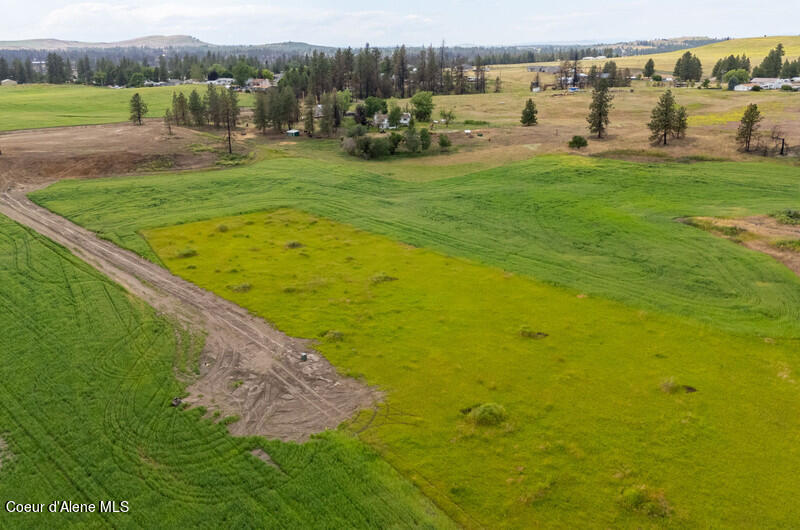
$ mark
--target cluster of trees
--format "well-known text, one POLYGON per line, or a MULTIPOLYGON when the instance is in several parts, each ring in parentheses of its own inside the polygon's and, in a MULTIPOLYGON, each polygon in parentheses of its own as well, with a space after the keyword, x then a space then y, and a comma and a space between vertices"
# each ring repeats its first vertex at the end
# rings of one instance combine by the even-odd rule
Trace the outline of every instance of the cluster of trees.
POLYGON ((688 51, 679 58, 675 65, 673 72, 674 77, 684 81, 701 81, 703 70, 701 62, 697 56, 688 51))
POLYGON ((785 78, 791 78, 800 76, 800 58, 794 61, 784 60, 785 50, 782 44, 778 44, 776 48, 772 49, 759 65, 751 69, 751 60, 746 55, 738 56, 731 55, 718 61, 712 71, 712 75, 726 83, 730 83, 733 78, 740 83, 746 82, 752 77, 785 78))
POLYGON ((712 76, 718 79, 722 79, 727 72, 737 70, 743 70, 749 73, 751 68, 751 61, 744 53, 742 56, 736 55, 737 56, 731 55, 726 58, 719 59, 712 70, 712 76))
POLYGON ((7 79, 11 79, 15 80, 19 83, 31 83, 40 81, 40 77, 33 67, 32 62, 29 58, 24 60, 18 59, 13 59, 10 63, 5 57, 0 57, 0 80, 7 79))
POLYGON ((291 128, 300 118, 300 110, 298 101, 292 90, 285 86, 278 89, 256 94, 253 118, 255 127, 265 133, 267 128, 271 127, 277 132, 284 130, 284 127, 291 128))
MULTIPOLYGON (((406 153, 420 153, 430 149, 432 142, 432 136, 428 128, 423 128, 418 131, 413 118, 404 133, 392 132, 386 137, 374 137, 366 135, 366 128, 360 125, 356 125, 347 131, 347 135, 342 142, 342 149, 350 155, 368 159, 383 158, 397 153, 401 145, 404 146, 406 153)), ((438 144, 441 151, 447 151, 453 143, 446 134, 438 134, 438 144)))

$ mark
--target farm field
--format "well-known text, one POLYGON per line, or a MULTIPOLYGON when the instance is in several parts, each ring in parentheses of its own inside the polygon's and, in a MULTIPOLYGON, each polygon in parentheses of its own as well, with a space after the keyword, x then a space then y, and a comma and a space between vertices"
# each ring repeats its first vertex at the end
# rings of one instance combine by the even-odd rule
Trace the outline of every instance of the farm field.
POLYGON ((399 181, 351 167, 306 159, 276 156, 244 167, 227 170, 79 181, 63 181, 29 195, 34 201, 120 245, 158 262, 158 258, 140 235, 141 230, 279 207, 297 208, 407 243, 532 276, 540 280, 626 303, 647 310, 658 310, 691 318, 725 330, 771 337, 800 337, 800 279, 775 260, 679 222, 679 218, 701 216, 736 217, 770 213, 796 206, 800 201, 797 168, 781 164, 717 162, 643 164, 574 156, 545 156, 476 173, 419 183, 399 181))
MULTIPOLYGON (((694 48, 662 53, 614 58, 618 66, 635 70, 641 70, 648 59, 653 58, 657 72, 672 74, 675 63, 680 56, 689 51, 698 56, 702 63, 705 76, 709 77, 712 69, 717 60, 732 55, 747 55, 751 60, 752 66, 757 66, 770 50, 774 48, 781 42, 784 46, 787 58, 795 58, 800 56, 800 36, 794 35, 786 35, 784 36, 774 36, 732 39, 705 45, 694 48)), ((599 61, 582 61, 581 65, 589 67, 596 62, 602 66, 603 60, 599 61)), ((555 63, 540 63, 544 64, 557 64, 555 63)))
POLYGON ((344 526, 348 527, 401 526, 448 527, 449 521, 407 481, 350 435, 330 431, 301 446, 253 437, 233 438, 217 418, 204 419, 202 409, 183 410, 169 406, 173 396, 184 394, 186 381, 203 340, 175 331, 173 325, 62 248, 0 216, 0 379, 0 496, 6 501, 49 503, 54 500, 70 500, 78 504, 128 500, 130 511, 124 514, 4 514, 4 527, 39 528, 67 519, 70 524, 94 527, 205 527, 210 526, 247 527, 255 518, 267 527, 344 526), (268 464, 251 453, 260 448, 272 459, 268 464))
POLYGON ((170 270, 253 311, 292 335, 317 339, 317 348, 346 374, 362 377, 386 392, 385 406, 376 414, 365 412, 349 426, 461 523, 469 527, 634 527, 785 526, 800 517, 800 512, 781 497, 800 486, 795 470, 800 455, 794 444, 800 432, 800 405, 797 401, 798 340, 766 341, 721 333, 684 318, 672 318, 545 285, 523 276, 410 246, 300 211, 281 209, 144 231, 147 241, 170 270), (486 403, 499 403, 508 413, 497 425, 477 425, 469 413, 486 403), (698 391, 687 394, 681 385, 689 385, 698 391))
MULTIPOLYGON (((10 87, 0 87, 0 131, 37 128, 125 122, 129 117, 128 104, 132 95, 138 91, 149 107, 149 117, 160 118, 171 102, 173 92, 190 93, 193 88, 202 94, 206 87, 202 85, 185 85, 173 87, 156 87, 116 89, 78 85, 21 85, 10 87)), ((240 104, 247 106, 251 104, 250 94, 241 94, 240 104)))

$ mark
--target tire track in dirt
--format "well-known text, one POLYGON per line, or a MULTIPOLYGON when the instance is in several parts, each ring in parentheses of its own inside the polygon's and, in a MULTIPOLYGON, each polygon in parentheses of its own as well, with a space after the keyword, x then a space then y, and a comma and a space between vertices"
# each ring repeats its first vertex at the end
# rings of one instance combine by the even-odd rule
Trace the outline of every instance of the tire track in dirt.
POLYGON ((61 245, 161 312, 176 318, 179 323, 195 333, 206 331, 206 346, 201 357, 200 377, 189 387, 191 394, 185 401, 221 412, 221 416, 237 415, 241 419, 229 426, 231 433, 241 435, 256 434, 286 440, 302 441, 312 434, 336 426, 360 410, 374 405, 379 396, 376 392, 353 379, 341 376, 321 354, 308 355, 309 361, 302 363, 300 353, 309 351, 308 342, 287 336, 234 304, 177 277, 161 267, 117 246, 29 201, 22 190, 6 190, 0 194, 0 212, 61 245))

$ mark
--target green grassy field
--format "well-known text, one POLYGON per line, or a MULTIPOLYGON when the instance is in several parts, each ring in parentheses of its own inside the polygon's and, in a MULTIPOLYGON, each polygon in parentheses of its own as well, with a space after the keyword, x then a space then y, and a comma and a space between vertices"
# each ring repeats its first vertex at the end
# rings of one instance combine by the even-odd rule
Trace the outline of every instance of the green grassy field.
MULTIPOLYGON (((154 87, 134 89, 114 89, 76 85, 21 85, 12 87, 0 87, 0 131, 36 128, 111 123, 127 121, 129 117, 128 105, 132 95, 138 91, 149 108, 149 117, 162 117, 165 109, 170 106, 173 92, 181 91, 187 94, 196 88, 201 94, 206 90, 205 86, 188 85, 175 87, 154 87)), ((240 103, 245 106, 251 104, 251 96, 243 93, 240 97, 240 103)))
POLYGON ((298 158, 276 158, 230 170, 85 181, 63 181, 32 194, 32 199, 117 243, 156 261, 154 253, 139 234, 140 230, 278 207, 295 207, 404 242, 533 276, 543 281, 618 300, 642 309, 667 311, 739 333, 778 337, 800 337, 800 278, 769 257, 719 239, 676 220, 685 216, 738 216, 769 213, 800 205, 800 186, 796 168, 779 164, 710 162, 693 164, 644 164, 571 156, 546 156, 458 177, 422 183, 404 182, 367 172, 368 164, 358 168, 298 158))
POLYGON ((349 426, 467 527, 641 527, 786 527, 800 520, 800 509, 784 496, 799 487, 800 403, 797 399, 798 341, 743 338, 708 329, 686 319, 671 318, 538 283, 526 277, 409 246, 319 217, 291 210, 278 210, 150 230, 143 234, 170 270, 259 314, 292 335, 317 339, 319 348, 342 372, 363 377, 386 392, 386 405, 377 415, 367 412, 349 426), (496 402, 507 410, 507 418, 494 427, 477 424, 470 418, 469 408, 496 402), (197 252, 192 258, 179 257, 187 248, 197 252), (698 390, 687 394, 681 384, 698 390))
POLYGON ((446 527, 451 523, 422 494, 377 455, 347 433, 329 432, 301 445, 230 436, 224 426, 202 418, 202 411, 171 408, 171 398, 184 393, 184 385, 178 382, 174 371, 189 367, 199 344, 185 335, 179 345, 171 324, 57 245, 0 216, 0 468, 0 499, 24 503, 129 501, 129 514, 66 513, 10 514, 3 507, 2 527, 35 528, 67 526, 133 528, 199 528, 446 527), (250 453, 255 447, 265 449, 281 470, 266 464, 250 453))

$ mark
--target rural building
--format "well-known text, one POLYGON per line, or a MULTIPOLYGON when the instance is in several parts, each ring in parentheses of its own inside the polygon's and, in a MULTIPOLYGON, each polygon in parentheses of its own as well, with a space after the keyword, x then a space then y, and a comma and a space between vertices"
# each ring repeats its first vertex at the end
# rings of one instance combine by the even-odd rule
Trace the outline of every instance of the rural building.
POLYGON ((559 73, 561 67, 557 66, 544 66, 532 65, 527 67, 527 71, 530 72, 548 73, 552 74, 559 73))
POLYGON ((738 91, 742 92, 746 91, 750 91, 756 86, 760 86, 756 83, 744 83, 746 84, 741 84, 737 85, 734 87, 734 91, 738 91))
POLYGON ((300 131, 296 129, 291 129, 287 131, 286 134, 291 137, 299 137, 300 133, 300 131))
POLYGON ((218 86, 222 86, 229 87, 234 84, 235 84, 235 80, 232 78, 223 78, 221 77, 217 79, 212 81, 208 81, 207 84, 218 86))
POLYGON ((378 127, 381 129, 391 129, 396 127, 390 127, 388 118, 388 114, 379 113, 375 113, 373 120, 373 125, 378 127))
POLYGON ((265 91, 274 86, 272 82, 268 79, 254 78, 256 79, 250 78, 246 83, 248 88, 254 91, 265 91))
POLYGON ((0 86, 13 86, 18 84, 17 81, 10 79, 5 79, 1 81, 0 82, 0 86))
POLYGON ((409 113, 403 113, 401 116, 400 121, 400 125, 403 125, 408 126, 410 122, 411 118, 411 114, 409 113))
POLYGON ((770 78, 752 78, 751 83, 757 84, 764 90, 777 90, 781 89, 783 85, 792 85, 792 81, 790 79, 770 78))

